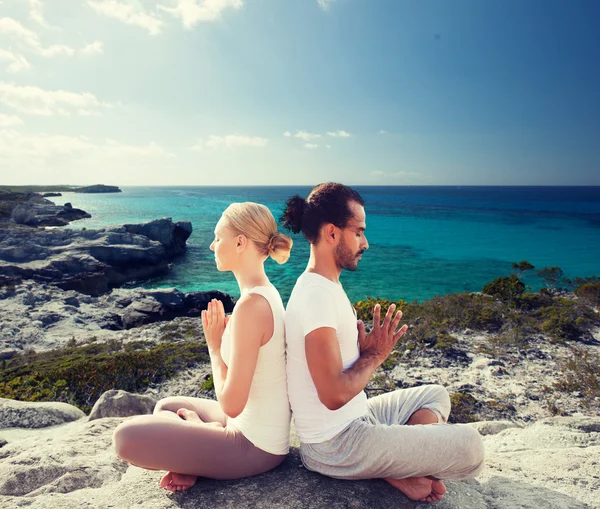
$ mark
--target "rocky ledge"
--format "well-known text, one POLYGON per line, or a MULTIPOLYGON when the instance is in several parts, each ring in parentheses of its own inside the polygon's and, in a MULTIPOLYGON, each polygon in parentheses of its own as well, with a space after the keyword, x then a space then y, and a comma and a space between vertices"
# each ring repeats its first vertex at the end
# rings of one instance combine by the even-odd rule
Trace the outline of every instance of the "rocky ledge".
MULTIPOLYGON (((85 417, 64 424, 43 429, 0 428, 0 508, 28 507, 32 509, 129 508, 245 508, 258 507, 315 509, 325 507, 333 509, 353 507, 414 509, 425 505, 409 500, 382 480, 345 481, 328 478, 304 469, 298 454, 298 442, 293 433, 291 453, 281 466, 266 474, 235 481, 216 481, 201 479, 190 491, 171 494, 157 487, 163 472, 145 470, 129 465, 117 457, 112 446, 112 432, 126 417, 111 417, 109 408, 120 407, 114 401, 98 411, 105 417, 89 420, 85 417)), ((600 506, 597 494, 600 487, 598 460, 600 449, 600 417, 575 416, 545 419, 524 427, 508 427, 494 423, 472 423, 477 429, 485 429, 486 467, 478 479, 465 482, 447 482, 447 495, 435 507, 441 509, 529 509, 582 509, 600 506)), ((35 403, 29 403, 29 413, 23 418, 26 423, 34 422, 36 413, 49 411, 35 403)))
POLYGON ((96 230, 74 230, 68 229, 44 230, 25 227, 0 227, 0 281, 15 283, 25 279, 31 279, 38 282, 53 284, 63 289, 72 289, 90 295, 100 295, 129 281, 149 278, 167 272, 169 260, 185 252, 186 242, 192 232, 192 224, 188 221, 173 222, 171 218, 163 218, 140 224, 130 224, 96 230))
POLYGON ((142 338, 156 343, 159 339, 158 327, 155 334, 144 334, 139 327, 157 322, 166 322, 178 317, 198 317, 211 299, 216 298, 223 302, 226 312, 232 312, 235 301, 227 294, 219 291, 193 292, 185 293, 173 288, 157 289, 114 289, 103 296, 91 296, 71 290, 63 290, 52 285, 37 283, 33 281, 26 281, 17 286, 0 288, 0 329, 3 333, 0 360, 9 359, 24 351, 41 351, 63 347, 74 337, 81 344, 91 339, 103 341, 121 341, 125 344, 142 338), (131 330, 132 334, 124 334, 124 330, 131 330))

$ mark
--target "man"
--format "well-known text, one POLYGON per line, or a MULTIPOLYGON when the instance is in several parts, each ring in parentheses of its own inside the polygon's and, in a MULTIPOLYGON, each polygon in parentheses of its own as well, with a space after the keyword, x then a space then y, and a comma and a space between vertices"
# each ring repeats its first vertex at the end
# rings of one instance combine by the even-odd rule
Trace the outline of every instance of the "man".
POLYGON ((402 315, 391 306, 381 324, 379 304, 374 309, 372 331, 367 334, 339 280, 342 270, 356 270, 362 254, 369 246, 365 235, 366 221, 364 202, 359 193, 342 184, 328 183, 316 186, 305 200, 297 195, 289 199, 282 218, 285 226, 296 233, 301 230, 311 245, 307 270, 299 277, 289 300, 286 312, 287 371, 289 396, 296 427, 301 443, 300 452, 303 463, 309 469, 335 478, 350 479, 382 478, 414 500, 434 502, 443 498, 446 488, 441 479, 463 479, 475 477, 483 465, 483 445, 478 432, 470 426, 445 424, 451 408, 447 391, 438 384, 394 391, 367 400, 364 390, 373 373, 386 359, 399 339, 407 330, 406 324, 398 329, 402 315))

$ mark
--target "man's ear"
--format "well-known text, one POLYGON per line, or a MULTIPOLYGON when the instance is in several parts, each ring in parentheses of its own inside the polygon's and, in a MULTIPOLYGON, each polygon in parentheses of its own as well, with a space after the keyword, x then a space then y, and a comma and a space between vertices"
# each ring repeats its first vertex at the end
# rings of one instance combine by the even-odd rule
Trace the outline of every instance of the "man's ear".
POLYGON ((332 224, 330 223, 325 226, 325 235, 327 239, 328 242, 335 242, 338 234, 336 227, 332 224))

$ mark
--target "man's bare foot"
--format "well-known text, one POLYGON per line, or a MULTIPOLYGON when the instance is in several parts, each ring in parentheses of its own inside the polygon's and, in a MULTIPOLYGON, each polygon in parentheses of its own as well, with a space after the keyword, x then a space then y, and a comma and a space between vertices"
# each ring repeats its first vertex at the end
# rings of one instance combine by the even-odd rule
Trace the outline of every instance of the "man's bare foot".
POLYGON ((177 415, 182 419, 194 422, 199 422, 211 426, 223 428, 224 427, 221 423, 217 422, 205 422, 200 418, 196 412, 183 408, 182 408, 177 411, 177 415))
POLYGON ((442 499, 446 491, 446 488, 442 481, 426 477, 412 477, 414 478, 396 479, 385 478, 385 480, 397 489, 403 492, 409 498, 416 501, 429 502, 436 502, 442 499))
POLYGON ((160 487, 164 488, 172 492, 184 491, 190 489, 196 482, 197 478, 198 477, 194 475, 180 474, 172 472, 167 472, 163 477, 160 482, 160 487))

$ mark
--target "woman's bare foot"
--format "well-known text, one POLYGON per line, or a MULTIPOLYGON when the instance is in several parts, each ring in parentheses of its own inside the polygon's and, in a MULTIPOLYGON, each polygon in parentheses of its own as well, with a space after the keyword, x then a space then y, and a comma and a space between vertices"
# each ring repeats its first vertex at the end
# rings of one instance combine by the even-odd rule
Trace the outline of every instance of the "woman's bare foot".
POLYGON ((181 419, 194 422, 200 422, 207 425, 217 427, 223 428, 224 427, 221 423, 217 422, 205 422, 200 418, 196 412, 183 408, 182 408, 177 411, 177 414, 181 419))
POLYGON ((194 475, 180 474, 172 472, 167 472, 163 477, 160 482, 160 487, 164 488, 172 492, 184 491, 190 489, 196 482, 197 478, 198 477, 194 475))
POLYGON ((413 477, 415 478, 395 479, 386 478, 385 480, 397 489, 403 492, 409 498, 416 501, 429 502, 436 502, 442 499, 446 491, 446 488, 442 481, 426 477, 413 477))

